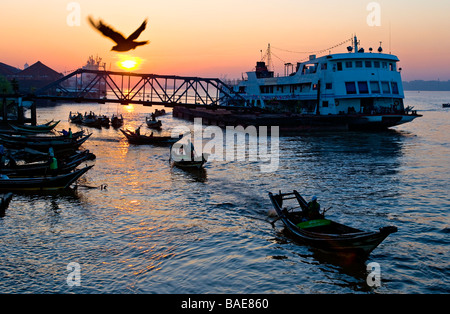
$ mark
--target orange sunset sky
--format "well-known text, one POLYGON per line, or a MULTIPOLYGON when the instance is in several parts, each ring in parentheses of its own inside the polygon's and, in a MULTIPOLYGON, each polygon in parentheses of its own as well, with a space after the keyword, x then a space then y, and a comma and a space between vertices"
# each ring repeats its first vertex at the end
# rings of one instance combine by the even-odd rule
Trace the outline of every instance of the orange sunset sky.
MULTIPOLYGON (((450 0, 393 0, 373 1, 351 0, 317 0, 313 1, 291 0, 131 0, 122 1, 90 0, 0 0, 0 20, 1 38, 0 42, 1 62, 20 68, 26 63, 31 64, 40 61, 58 71, 66 74, 84 65, 90 55, 102 57, 108 69, 119 70, 118 61, 125 57, 135 57, 141 61, 135 72, 148 73, 227 78, 241 78, 241 73, 252 70, 270 42, 272 48, 275 72, 283 74, 283 63, 300 61, 309 55, 283 51, 312 51, 325 49, 350 38, 356 33, 362 47, 377 49, 381 40, 385 53, 391 52, 399 57, 403 80, 450 80, 450 0), (114 43, 93 29, 87 20, 88 16, 102 20, 127 36, 140 26, 144 19, 148 18, 147 28, 137 40, 150 40, 150 44, 125 54, 110 51, 114 43), (379 25, 368 25, 368 15, 378 13, 367 8, 370 3, 379 4, 379 25), (80 18, 77 26, 76 13, 80 18)), ((347 43, 331 52, 346 52, 347 43)))

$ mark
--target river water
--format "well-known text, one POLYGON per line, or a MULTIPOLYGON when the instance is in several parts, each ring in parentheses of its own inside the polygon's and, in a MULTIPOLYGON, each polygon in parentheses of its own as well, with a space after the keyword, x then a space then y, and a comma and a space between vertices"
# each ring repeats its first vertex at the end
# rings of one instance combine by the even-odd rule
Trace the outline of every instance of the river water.
MULTIPOLYGON (((90 129, 94 134, 83 147, 96 154, 95 166, 79 180, 78 190, 66 193, 24 194, 15 195, 0 222, 0 292, 5 293, 89 293, 232 294, 264 293, 276 294, 333 293, 450 293, 449 240, 450 117, 450 110, 441 106, 450 101, 450 92, 406 92, 406 103, 416 108, 424 117, 384 132, 333 132, 279 137, 279 167, 273 172, 261 172, 261 162, 252 160, 216 160, 208 162, 203 172, 189 172, 170 166, 168 147, 130 146, 120 131, 113 129, 90 129), (297 244, 284 234, 280 220, 272 228, 268 214, 272 208, 267 192, 290 191, 297 189, 307 200, 316 194, 323 208, 333 207, 327 213, 328 218, 365 230, 374 230, 387 225, 396 225, 399 231, 391 235, 363 262, 349 262, 321 254, 307 246, 297 244), (380 284, 369 285, 366 279, 370 275, 366 265, 372 262, 378 263, 380 284)), ((38 109, 38 122, 61 118, 59 129, 73 127, 67 120, 70 111, 92 111, 103 114, 123 113, 126 128, 138 127, 156 107, 125 107, 112 104, 63 104, 38 109)), ((178 126, 192 126, 191 122, 174 118, 170 114, 161 117, 164 133, 178 126)), ((150 133, 144 123, 141 130, 150 133)))

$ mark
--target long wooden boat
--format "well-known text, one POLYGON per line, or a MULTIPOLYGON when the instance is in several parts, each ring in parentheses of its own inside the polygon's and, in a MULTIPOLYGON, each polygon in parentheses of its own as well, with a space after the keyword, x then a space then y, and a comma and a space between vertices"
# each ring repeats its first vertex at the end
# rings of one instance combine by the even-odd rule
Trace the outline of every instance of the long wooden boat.
MULTIPOLYGON (((40 176, 49 175, 51 172, 50 167, 50 163, 46 159, 45 161, 21 164, 16 164, 0 165, 0 174, 4 174, 11 178, 14 177, 19 177, 40 176)), ((57 158, 58 167, 57 174, 64 174, 68 173, 72 171, 85 161, 92 160, 96 156, 88 151, 83 152, 75 154, 66 158, 57 158)))
POLYGON ((197 168, 198 169, 202 168, 207 161, 203 153, 201 160, 179 160, 175 161, 174 159, 173 163, 174 165, 181 168, 188 168, 193 169, 197 168))
POLYGON ((97 116, 85 116, 82 121, 81 124, 85 126, 97 128, 101 128, 102 126, 102 122, 103 121, 99 120, 97 116))
POLYGON ((171 144, 177 142, 180 138, 181 137, 176 138, 169 136, 160 136, 146 135, 136 134, 136 133, 132 131, 127 129, 127 130, 120 129, 120 130, 125 136, 130 144, 135 144, 140 145, 145 144, 166 145, 171 144))
POLYGON ((0 179, 0 190, 9 191, 31 191, 54 190, 58 190, 67 188, 79 178, 94 166, 90 165, 78 170, 73 171, 71 173, 53 176, 28 177, 26 178, 10 178, 6 179, 4 178, 0 179))
POLYGON ((388 236, 392 233, 396 232, 397 228, 393 226, 383 227, 376 231, 364 231, 341 224, 325 218, 323 213, 321 219, 305 220, 305 213, 308 207, 307 203, 304 199, 295 189, 292 193, 285 193, 273 194, 269 192, 269 196, 274 207, 279 217, 285 225, 287 231, 292 235, 294 239, 301 242, 323 251, 328 252, 357 255, 357 256, 366 257, 388 236), (283 201, 293 199, 297 201, 294 207, 283 206, 283 201), (301 211, 292 211, 296 208, 301 208, 301 211))
MULTIPOLYGON (((14 141, 19 141, 17 142, 23 141, 27 142, 31 141, 36 142, 44 142, 49 141, 51 142, 63 140, 70 140, 70 138, 66 135, 48 135, 26 134, 20 133, 12 134, 8 134, 0 133, 0 138, 2 138, 14 141)), ((83 131, 74 132, 71 139, 76 139, 80 138, 84 135, 84 131, 82 130, 83 131)))
POLYGON ((171 146, 170 151, 170 160, 174 166, 181 167, 179 168, 193 169, 197 168, 198 169, 202 168, 207 161, 209 154, 207 153, 201 153, 201 159, 199 154, 196 154, 194 146, 190 140, 184 141, 184 137, 181 140, 171 146))
POLYGON ((30 133, 47 133, 51 131, 59 124, 60 120, 56 121, 50 121, 50 122, 43 124, 34 126, 30 125, 24 125, 10 124, 11 127, 15 130, 19 132, 30 133))
POLYGON ((16 149, 29 148, 43 152, 47 152, 51 146, 55 152, 65 150, 74 150, 81 146, 93 133, 83 136, 78 139, 73 139, 57 137, 50 139, 41 140, 36 138, 31 137, 16 139, 4 134, 0 134, 0 143, 9 148, 18 148, 16 149))

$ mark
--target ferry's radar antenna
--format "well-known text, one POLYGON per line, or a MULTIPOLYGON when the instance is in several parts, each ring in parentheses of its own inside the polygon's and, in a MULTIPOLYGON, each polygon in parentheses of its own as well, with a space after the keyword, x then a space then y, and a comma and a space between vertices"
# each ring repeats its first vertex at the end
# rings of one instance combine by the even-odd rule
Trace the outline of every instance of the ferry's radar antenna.
POLYGON ((380 47, 378 48, 378 52, 381 53, 383 51, 382 46, 382 41, 380 41, 380 47))
POLYGON ((359 43, 357 39, 357 36, 355 35, 353 40, 354 48, 355 53, 358 52, 358 45, 359 43))

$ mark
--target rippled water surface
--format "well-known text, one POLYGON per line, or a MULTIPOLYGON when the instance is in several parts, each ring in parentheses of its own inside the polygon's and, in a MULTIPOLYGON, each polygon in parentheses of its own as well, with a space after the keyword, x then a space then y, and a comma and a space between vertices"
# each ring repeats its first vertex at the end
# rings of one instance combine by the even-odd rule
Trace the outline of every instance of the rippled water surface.
MULTIPOLYGON (((442 109, 442 103, 449 102, 450 92, 407 92, 406 101, 421 113, 423 117, 385 132, 361 132, 323 133, 281 137, 279 143, 280 159, 277 171, 266 173, 260 171, 260 162, 253 161, 210 161, 202 172, 188 172, 170 166, 168 147, 130 146, 119 131, 112 129, 92 130, 93 136, 83 147, 96 154, 95 167, 80 179, 78 189, 63 194, 15 195, 4 215, 0 219, 0 291, 6 293, 331 293, 450 293, 449 243, 449 220, 450 202, 448 190, 450 174, 450 109, 442 109), (390 236, 363 262, 348 262, 321 254, 306 246, 297 244, 284 234, 281 221, 272 228, 268 214, 271 208, 268 192, 289 191, 296 189, 307 198, 317 195, 324 209, 332 206, 327 217, 358 228, 373 230, 386 225, 397 225, 398 232, 390 236), (369 287, 366 282, 368 272, 365 265, 375 261, 381 266, 381 287, 369 287), (69 286, 66 280, 71 271, 66 266, 72 262, 80 264, 80 286, 69 286)), ((59 129, 71 126, 66 120, 70 111, 93 111, 104 114, 122 113, 126 121, 125 127, 133 128, 141 124, 155 107, 118 107, 113 104, 67 104, 37 109, 39 122, 54 118, 62 120, 59 129)), ((167 115, 161 118, 165 131, 180 125, 191 126, 190 122, 167 115)), ((142 130, 150 134, 144 123, 142 130)))

